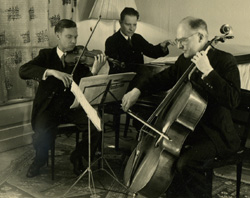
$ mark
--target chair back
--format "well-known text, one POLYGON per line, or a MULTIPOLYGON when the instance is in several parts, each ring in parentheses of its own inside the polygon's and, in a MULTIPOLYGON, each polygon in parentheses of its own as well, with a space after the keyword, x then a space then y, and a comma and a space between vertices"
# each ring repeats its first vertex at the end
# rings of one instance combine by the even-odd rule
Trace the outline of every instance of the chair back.
POLYGON ((247 139, 249 135, 250 131, 250 91, 242 89, 241 90, 241 101, 239 105, 236 109, 232 110, 232 116, 236 129, 238 132, 241 138, 241 146, 243 149, 246 145, 247 139))

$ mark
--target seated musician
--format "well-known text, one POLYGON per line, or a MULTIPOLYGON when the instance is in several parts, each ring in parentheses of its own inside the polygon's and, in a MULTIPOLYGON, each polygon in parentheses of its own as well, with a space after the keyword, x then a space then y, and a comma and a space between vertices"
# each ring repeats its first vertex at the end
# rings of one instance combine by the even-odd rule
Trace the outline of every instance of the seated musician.
MULTIPOLYGON (((32 116, 32 127, 34 131, 33 139, 33 143, 36 154, 33 162, 30 166, 27 173, 26 177, 33 177, 38 175, 40 168, 46 164, 48 157, 48 150, 51 148, 52 142, 55 137, 57 126, 62 123, 75 123, 81 132, 87 130, 87 117, 82 108, 76 109, 70 109, 71 104, 73 103, 74 97, 73 93, 69 89, 73 80, 78 84, 81 78, 94 75, 97 75, 98 72, 106 62, 106 57, 102 54, 96 56, 92 67, 87 67, 83 62, 76 67, 72 77, 71 73, 73 70, 74 66, 70 66, 68 63, 61 59, 67 52, 71 51, 76 47, 77 37, 78 35, 76 23, 67 19, 61 19, 55 27, 55 34, 57 38, 58 45, 53 48, 40 50, 39 55, 32 60, 20 67, 19 74, 22 79, 32 79, 38 81, 39 84, 33 105, 32 116)), ((75 151, 72 152, 70 159, 74 167, 74 173, 78 175, 84 170, 83 164, 81 160, 83 156, 87 161, 88 159, 87 132, 86 135, 86 140, 81 141, 75 151)), ((100 133, 92 126, 91 150, 94 154, 100 139, 100 133)))
MULTIPOLYGON (((132 82, 130 84, 130 88, 134 85, 138 79, 142 77, 146 78, 147 72, 140 71, 136 64, 143 64, 144 60, 143 55, 145 55, 152 58, 156 58, 168 55, 169 53, 168 46, 173 44, 172 40, 167 40, 160 43, 156 45, 151 44, 146 40, 139 34, 135 33, 137 26, 137 22, 139 18, 139 13, 133 8, 127 7, 123 9, 120 15, 120 19, 119 21, 120 25, 120 29, 106 40, 105 45, 105 54, 109 57, 124 63, 122 66, 118 66, 111 63, 113 62, 109 62, 110 67, 109 74, 128 72, 135 72, 141 74, 136 75, 132 82)), ((147 115, 151 113, 151 111, 142 110, 141 115, 147 117, 147 115)), ((139 131, 141 124, 134 120, 133 124, 139 131)))
POLYGON ((105 45, 105 54, 109 57, 125 63, 124 67, 113 66, 110 62, 110 74, 116 73, 129 72, 134 72, 136 71, 133 64, 143 64, 144 62, 143 55, 153 58, 157 58, 162 56, 166 56, 169 52, 168 47, 171 43, 171 41, 167 40, 157 45, 152 45, 147 41, 139 34, 135 33, 137 26, 137 22, 139 18, 139 13, 133 8, 127 7, 123 9, 120 15, 120 29, 106 40, 105 45))
POLYGON ((184 51, 177 60, 174 66, 157 74, 150 79, 141 79, 131 91, 124 95, 122 102, 122 106, 125 112, 136 102, 141 93, 147 89, 152 90, 167 90, 174 86, 177 81, 182 75, 191 63, 195 64, 197 68, 197 72, 192 73, 190 80, 194 88, 207 94, 208 103, 204 114, 193 132, 189 134, 183 146, 179 157, 176 163, 176 173, 172 182, 166 193, 167 198, 189 197, 206 198, 212 197, 212 181, 207 181, 206 174, 207 169, 211 170, 211 167, 207 167, 207 162, 211 161, 216 157, 225 158, 238 150, 240 145, 240 139, 234 127, 231 116, 230 110, 236 107, 240 101, 240 77, 235 58, 230 54, 219 50, 215 48, 210 49, 206 55, 205 50, 205 46, 208 41, 208 34, 207 25, 204 20, 192 17, 185 17, 179 24, 177 30, 177 36, 176 40, 178 48, 184 51))

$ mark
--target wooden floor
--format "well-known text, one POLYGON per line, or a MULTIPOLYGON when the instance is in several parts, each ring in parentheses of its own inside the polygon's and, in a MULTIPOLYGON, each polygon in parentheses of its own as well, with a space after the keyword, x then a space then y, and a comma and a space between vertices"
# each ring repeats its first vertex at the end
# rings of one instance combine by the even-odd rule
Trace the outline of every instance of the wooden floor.
MULTIPOLYGON (((74 137, 73 135, 69 137, 63 135, 56 140, 56 154, 55 163, 56 169, 54 182, 51 179, 51 171, 50 166, 42 167, 40 175, 34 178, 26 178, 25 174, 34 156, 34 151, 31 144, 8 152, 0 153, 1 163, 0 168, 0 198, 60 198, 64 197, 73 198, 97 197, 104 198, 131 198, 132 194, 128 192, 122 181, 124 167, 129 156, 128 154, 132 145, 136 142, 135 139, 136 132, 131 127, 127 138, 120 137, 120 148, 118 151, 114 149, 114 131, 111 129, 106 131, 104 140, 105 144, 105 150, 103 158, 100 158, 97 152, 95 163, 91 165, 91 168, 86 170, 86 172, 77 182, 77 178, 72 171, 72 166, 69 160, 70 153, 74 148, 74 137), (93 176, 93 180, 89 180, 89 176, 93 176), (115 176, 111 176, 113 171, 115 176), (101 164, 103 162, 103 167, 101 164)), ((235 171, 230 167, 225 169, 217 171, 213 183, 213 198, 229 197, 235 197, 235 182, 233 179, 233 174, 235 171)), ((241 197, 246 198, 250 197, 250 185, 245 182, 250 183, 250 163, 245 165, 243 177, 245 181, 242 185, 241 192, 241 197)))

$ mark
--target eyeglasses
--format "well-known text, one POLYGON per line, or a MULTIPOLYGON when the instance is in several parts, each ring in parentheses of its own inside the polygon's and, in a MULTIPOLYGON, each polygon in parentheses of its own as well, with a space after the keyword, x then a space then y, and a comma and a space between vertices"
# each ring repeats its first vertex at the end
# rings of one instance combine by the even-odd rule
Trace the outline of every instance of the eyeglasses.
POLYGON ((194 33, 187 37, 183 37, 179 39, 176 38, 175 41, 176 44, 180 44, 178 43, 183 44, 187 43, 188 39, 194 35, 200 32, 195 32, 197 33, 194 33))

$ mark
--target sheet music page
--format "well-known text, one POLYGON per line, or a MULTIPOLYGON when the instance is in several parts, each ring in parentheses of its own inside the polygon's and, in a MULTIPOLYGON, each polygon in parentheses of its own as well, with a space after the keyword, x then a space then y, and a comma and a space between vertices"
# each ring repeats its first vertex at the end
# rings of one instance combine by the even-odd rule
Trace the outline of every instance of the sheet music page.
POLYGON ((116 100, 121 101, 122 98, 126 92, 131 81, 134 77, 136 73, 132 72, 128 72, 126 73, 122 73, 109 75, 109 76, 108 80, 112 80, 111 85, 109 91, 111 91, 107 94, 105 102, 112 102, 116 100), (115 99, 113 97, 114 95, 115 99), (112 92, 112 96, 111 94, 112 92))
POLYGON ((150 62, 150 63, 159 64, 174 63, 175 63, 176 59, 177 61, 178 56, 173 57, 167 56, 163 56, 165 57, 160 57, 150 62))
MULTIPOLYGON (((99 75, 87 77, 82 78, 79 84, 79 87, 82 92, 87 100, 91 105, 96 105, 100 104, 101 101, 107 85, 110 80, 112 80, 111 86, 109 91, 114 95, 117 100, 121 100, 121 99, 125 93, 131 80, 134 78, 135 74, 134 72, 126 72, 128 73, 123 73, 107 75, 99 75)), ((105 103, 115 101, 115 100, 109 92, 106 97, 105 103)), ((79 102, 76 98, 70 108, 76 108, 79 106, 79 102)))
MULTIPOLYGON (((107 79, 108 75, 97 75, 95 76, 85 77, 81 79, 80 84, 79 82, 79 87, 84 94, 88 102, 92 104, 99 104, 102 98, 97 96, 102 93, 105 89, 107 84, 107 79), (95 89, 94 91, 92 90, 95 89)), ((79 102, 78 100, 74 100, 74 101, 70 108, 76 108, 79 106, 79 102)))
POLYGON ((101 131, 102 129, 101 125, 101 121, 100 117, 99 117, 97 112, 90 104, 87 100, 82 91, 74 81, 73 80, 71 87, 71 91, 75 96, 75 97, 78 101, 86 113, 89 118, 95 126, 97 129, 97 130, 101 131))

